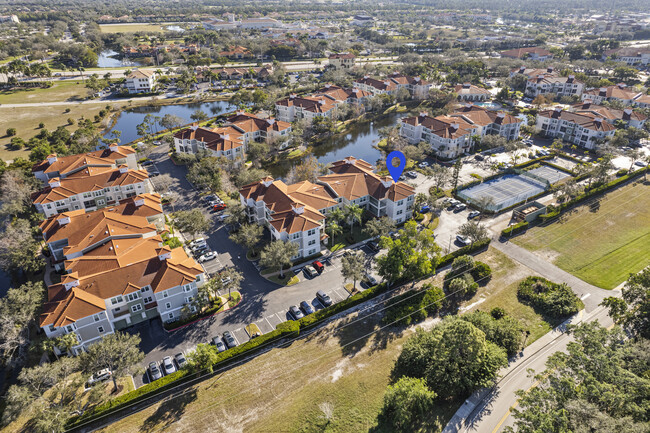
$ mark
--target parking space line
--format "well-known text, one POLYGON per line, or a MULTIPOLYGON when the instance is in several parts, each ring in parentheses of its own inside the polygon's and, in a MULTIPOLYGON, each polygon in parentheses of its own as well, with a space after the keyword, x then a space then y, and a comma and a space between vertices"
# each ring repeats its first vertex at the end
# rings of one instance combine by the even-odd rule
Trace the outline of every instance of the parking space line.
MULTIPOLYGON (((270 324, 268 325, 272 328, 270 329, 275 329, 275 327, 269 322, 268 318, 265 317, 264 320, 266 320, 267 324, 270 324)), ((270 315, 269 317, 271 317, 270 315)))

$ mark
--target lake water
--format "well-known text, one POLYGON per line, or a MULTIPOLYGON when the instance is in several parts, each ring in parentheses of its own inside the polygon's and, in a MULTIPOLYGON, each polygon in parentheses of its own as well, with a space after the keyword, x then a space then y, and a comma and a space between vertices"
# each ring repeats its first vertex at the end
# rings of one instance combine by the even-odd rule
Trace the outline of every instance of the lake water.
MULTIPOLYGON (((111 130, 118 130, 122 132, 121 139, 121 143, 128 143, 136 140, 141 137, 137 133, 137 125, 141 124, 147 114, 162 117, 167 114, 172 114, 180 117, 185 120, 185 123, 189 123, 193 120, 189 117, 198 109, 206 113, 210 118, 230 111, 234 111, 237 108, 225 101, 216 101, 214 102, 208 102, 158 106, 150 106, 138 107, 123 111, 119 116, 115 124, 111 130)), ((110 130, 105 136, 106 137, 110 134, 110 130)))
MULTIPOLYGON (((340 160, 349 156, 353 156, 375 165, 379 159, 383 158, 381 151, 374 147, 381 139, 379 134, 379 130, 387 126, 391 126, 396 125, 399 119, 407 115, 403 113, 395 113, 373 122, 364 122, 353 125, 345 135, 339 135, 332 137, 313 147, 313 151, 314 155, 320 163, 325 164, 340 160)), ((296 160, 295 162, 276 165, 271 170, 273 176, 278 177, 283 177, 293 165, 301 162, 296 160)))
POLYGON ((129 67, 136 66, 140 66, 143 64, 135 60, 123 59, 115 58, 119 53, 112 50, 105 50, 99 54, 98 59, 98 67, 101 68, 129 67))

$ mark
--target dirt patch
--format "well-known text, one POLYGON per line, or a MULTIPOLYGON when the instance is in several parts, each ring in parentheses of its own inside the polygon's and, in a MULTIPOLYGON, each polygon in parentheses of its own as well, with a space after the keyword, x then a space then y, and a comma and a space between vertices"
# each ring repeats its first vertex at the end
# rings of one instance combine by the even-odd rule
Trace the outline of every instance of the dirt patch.
POLYGON ((546 261, 550 263, 555 263, 555 262, 561 255, 560 253, 554 250, 547 248, 533 252, 535 254, 542 258, 546 261))

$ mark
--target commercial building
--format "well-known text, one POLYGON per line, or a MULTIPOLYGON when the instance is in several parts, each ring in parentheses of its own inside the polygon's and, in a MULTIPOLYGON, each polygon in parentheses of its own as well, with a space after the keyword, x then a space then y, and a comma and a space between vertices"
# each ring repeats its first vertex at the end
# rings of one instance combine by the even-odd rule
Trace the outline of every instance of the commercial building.
POLYGON ((458 96, 458 100, 465 101, 486 101, 491 98, 491 94, 488 90, 474 85, 470 83, 465 83, 463 84, 459 84, 454 87, 454 91, 458 96))
POLYGON ((125 81, 125 86, 130 94, 145 93, 151 93, 155 90, 156 82, 156 75, 154 71, 150 70, 144 70, 136 69, 129 74, 125 81))
POLYGON ((345 70, 352 69, 355 65, 355 60, 356 56, 351 53, 337 53, 329 55, 329 66, 330 66, 336 69, 341 69, 345 70))

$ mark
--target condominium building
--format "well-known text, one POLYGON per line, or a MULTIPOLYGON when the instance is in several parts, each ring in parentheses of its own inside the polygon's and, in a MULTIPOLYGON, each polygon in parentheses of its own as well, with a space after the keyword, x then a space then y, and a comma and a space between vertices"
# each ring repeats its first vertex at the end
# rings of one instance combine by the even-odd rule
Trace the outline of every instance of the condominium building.
POLYGON ((601 116, 586 112, 579 113, 566 111, 558 107, 553 110, 540 111, 537 115, 536 129, 549 137, 554 138, 558 137, 563 139, 563 140, 587 149, 593 149, 599 140, 604 140, 614 135, 616 127, 607 121, 601 116))
POLYGON ((294 120, 305 119, 312 121, 317 117, 333 117, 334 109, 343 101, 338 101, 326 95, 302 96, 298 96, 293 93, 290 97, 276 102, 275 105, 277 119, 286 122, 293 122, 294 120))
POLYGON ((629 88, 623 83, 618 83, 620 84, 595 89, 591 89, 583 91, 582 98, 583 101, 590 100, 594 103, 599 105, 606 101, 617 101, 625 105, 632 105, 635 103, 635 99, 639 97, 642 93, 629 88))
POLYGON ((131 238, 146 238, 154 236, 165 229, 165 224, 160 195, 156 194, 144 194, 122 201, 116 205, 87 213, 82 209, 64 212, 50 217, 39 224, 45 242, 50 253, 51 264, 58 270, 63 270, 65 260, 70 260, 80 256, 111 240, 131 238))
POLYGON ((112 239, 81 256, 65 262, 67 274, 63 275, 60 283, 49 286, 47 297, 39 322, 47 337, 53 338, 72 333, 77 337, 77 344, 71 348, 72 354, 78 354, 90 345, 107 335, 132 325, 157 317, 166 322, 173 321, 194 310, 193 302, 199 287, 206 283, 203 268, 181 248, 171 249, 163 244, 162 239, 158 235, 146 238, 112 239))
POLYGON ((601 117, 606 121, 614 125, 618 121, 624 122, 627 126, 631 126, 639 129, 643 127, 647 118, 644 114, 635 111, 631 108, 626 108, 621 110, 594 104, 590 100, 586 100, 581 103, 575 104, 571 106, 571 111, 581 114, 585 113, 590 114, 596 117, 601 117))
POLYGON ((584 84, 580 81, 576 79, 574 75, 570 75, 566 77, 542 74, 532 78, 527 81, 525 91, 525 95, 531 98, 533 98, 539 95, 547 95, 551 94, 559 97, 566 96, 580 96, 582 93, 584 84))
POLYGON ((525 66, 521 66, 520 68, 516 68, 510 71, 509 77, 513 77, 519 75, 525 76, 529 79, 537 77, 540 75, 553 76, 558 76, 559 74, 555 71, 554 67, 540 68, 528 68, 525 66))
POLYGON ((650 64, 650 47, 623 47, 618 49, 607 50, 603 53, 602 60, 604 61, 608 59, 624 63, 631 66, 646 66, 650 64))
POLYGON ((130 94, 145 93, 150 93, 154 91, 156 84, 156 80, 157 78, 155 72, 151 70, 141 70, 137 69, 132 71, 128 77, 126 77, 125 84, 126 88, 130 94))
POLYGON ((520 128, 524 121, 507 113, 491 111, 471 104, 467 105, 448 115, 432 117, 426 113, 422 113, 418 116, 401 119, 400 135, 408 140, 412 145, 423 141, 431 145, 432 149, 438 157, 445 159, 452 159, 464 154, 470 153, 473 147, 473 136, 483 136, 487 134, 498 134, 509 140, 516 140, 519 135, 520 128))
POLYGON ((382 80, 377 79, 366 76, 353 82, 353 86, 368 92, 375 96, 383 94, 395 95, 399 89, 406 88, 414 99, 425 99, 428 95, 432 84, 423 80, 419 77, 411 77, 395 72, 382 80))
POLYGON ((98 167, 89 166, 64 177, 54 177, 47 180, 47 187, 33 194, 31 198, 37 211, 44 214, 48 218, 56 214, 73 210, 85 209, 87 211, 92 211, 115 203, 127 198, 146 193, 151 192, 151 187, 148 177, 148 173, 144 170, 132 170, 125 164, 121 164, 118 168, 98 167))
POLYGON ((278 180, 268 177, 240 189, 240 197, 242 204, 246 207, 249 221, 264 225, 269 228, 274 239, 294 242, 300 247, 297 257, 308 257, 320 252, 326 239, 325 228, 327 215, 334 209, 353 204, 360 206, 373 216, 378 217, 386 216, 401 224, 412 216, 415 192, 411 186, 401 182, 396 183, 389 177, 380 177, 373 172, 373 166, 362 160, 351 157, 331 164, 330 173, 319 177, 315 183, 305 181, 290 185, 278 180))
POLYGON ((335 69, 341 69, 345 70, 352 69, 355 65, 355 60, 356 56, 351 53, 338 53, 329 55, 329 65, 335 69))

